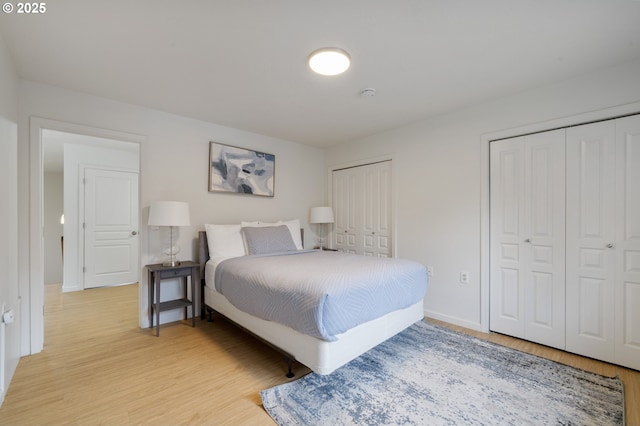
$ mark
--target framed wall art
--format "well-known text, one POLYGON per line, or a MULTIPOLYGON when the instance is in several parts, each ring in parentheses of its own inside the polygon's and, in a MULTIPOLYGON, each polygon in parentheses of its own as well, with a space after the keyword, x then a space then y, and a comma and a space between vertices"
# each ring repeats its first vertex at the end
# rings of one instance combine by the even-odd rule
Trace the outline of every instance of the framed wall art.
POLYGON ((210 141, 209 170, 209 192, 222 192, 247 194, 270 197, 274 196, 275 155, 210 141))

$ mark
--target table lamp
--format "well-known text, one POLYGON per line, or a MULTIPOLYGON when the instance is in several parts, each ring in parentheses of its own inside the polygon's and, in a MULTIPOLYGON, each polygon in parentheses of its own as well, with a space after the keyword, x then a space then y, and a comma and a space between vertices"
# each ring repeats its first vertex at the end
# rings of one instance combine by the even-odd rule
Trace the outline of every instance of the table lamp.
POLYGON ((321 206, 319 207, 314 207, 310 208, 309 221, 312 224, 321 224, 321 230, 317 240, 318 247, 322 249, 327 248, 324 246, 326 233, 326 225, 329 224, 334 223, 334 217, 332 207, 326 206, 321 206))
POLYGON ((175 257, 181 248, 173 245, 173 228, 179 226, 190 226, 190 215, 188 203, 177 201, 156 201, 151 204, 150 208, 148 226, 168 226, 170 229, 170 248, 164 252, 170 256, 170 261, 162 263, 165 266, 176 266, 177 262, 175 257))

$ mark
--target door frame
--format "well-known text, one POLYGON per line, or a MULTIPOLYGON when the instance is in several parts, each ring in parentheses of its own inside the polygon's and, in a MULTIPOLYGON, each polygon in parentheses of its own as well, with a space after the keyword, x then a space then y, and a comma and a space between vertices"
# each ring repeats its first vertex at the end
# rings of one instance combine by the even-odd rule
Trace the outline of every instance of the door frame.
POLYGON ((550 120, 509 129, 485 133, 480 136, 481 151, 480 160, 481 202, 480 221, 480 299, 481 306, 480 325, 480 331, 489 333, 489 319, 490 299, 489 295, 490 273, 490 178, 490 160, 489 145, 491 141, 546 131, 610 119, 622 116, 635 114, 640 112, 640 102, 636 102, 550 120))
MULTIPOLYGON (((29 162, 30 166, 29 225, 29 278, 26 283, 26 287, 21 283, 21 297, 27 297, 27 301, 23 303, 23 307, 29 307, 23 313, 23 326, 21 355, 24 356, 42 352, 44 340, 44 280, 43 211, 44 205, 43 201, 44 191, 42 130, 51 130, 129 142, 141 145, 146 140, 145 136, 107 129, 31 116, 29 120, 29 137, 30 145, 29 162)), ((139 149, 140 169, 142 164, 142 149, 139 149)), ((142 242, 138 247, 140 264, 142 242)), ((142 191, 142 187, 139 181, 139 199, 142 191)))

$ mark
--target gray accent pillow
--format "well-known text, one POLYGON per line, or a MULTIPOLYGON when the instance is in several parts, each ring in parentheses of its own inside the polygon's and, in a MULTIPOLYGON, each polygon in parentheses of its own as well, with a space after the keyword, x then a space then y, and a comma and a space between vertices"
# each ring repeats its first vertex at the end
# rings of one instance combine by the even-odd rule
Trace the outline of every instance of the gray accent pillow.
POLYGON ((243 227, 242 231, 244 235, 247 253, 248 255, 265 254, 280 252, 295 251, 297 250, 289 229, 285 224, 280 226, 258 227, 243 227))

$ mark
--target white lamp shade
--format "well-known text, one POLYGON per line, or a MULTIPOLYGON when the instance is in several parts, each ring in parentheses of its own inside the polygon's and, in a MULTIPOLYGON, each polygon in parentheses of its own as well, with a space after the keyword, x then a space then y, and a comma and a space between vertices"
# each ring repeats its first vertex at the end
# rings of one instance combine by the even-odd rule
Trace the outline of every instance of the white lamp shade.
POLYGON ((313 224, 322 223, 334 223, 334 217, 332 208, 327 206, 320 207, 311 207, 310 212, 309 222, 313 224))
POLYGON ((148 224, 150 226, 190 226, 190 217, 189 204, 185 202, 173 201, 156 201, 151 204, 150 208, 148 224))

